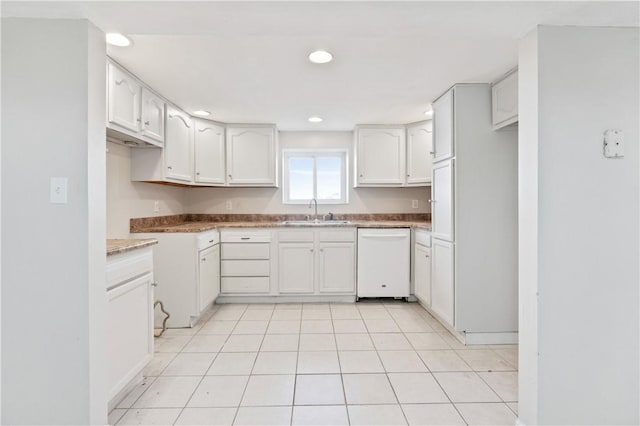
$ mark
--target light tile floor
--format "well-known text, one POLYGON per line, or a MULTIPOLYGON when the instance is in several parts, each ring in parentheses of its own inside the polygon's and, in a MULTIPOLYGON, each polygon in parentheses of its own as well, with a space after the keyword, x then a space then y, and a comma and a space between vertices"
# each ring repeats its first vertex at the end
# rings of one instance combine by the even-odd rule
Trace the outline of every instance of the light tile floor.
POLYGON ((517 412, 517 346, 463 346, 418 304, 392 301, 366 301, 353 304, 237 304, 216 306, 193 329, 171 329, 156 340, 156 354, 145 370, 145 380, 122 400, 110 414, 108 423, 122 425, 350 425, 514 425, 517 412))

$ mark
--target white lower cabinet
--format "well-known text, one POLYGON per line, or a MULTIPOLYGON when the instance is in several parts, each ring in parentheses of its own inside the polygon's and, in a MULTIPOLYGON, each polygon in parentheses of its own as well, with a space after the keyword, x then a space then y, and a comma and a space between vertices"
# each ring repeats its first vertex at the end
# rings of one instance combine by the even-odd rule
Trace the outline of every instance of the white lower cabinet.
MULTIPOLYGON (((220 283, 219 266, 219 234, 217 230, 197 233, 153 233, 135 234, 143 238, 154 238, 158 240, 154 255, 154 268, 157 285, 155 289, 155 300, 162 301, 165 309, 170 315, 167 321, 168 328, 177 328, 192 327, 197 321, 204 311, 214 303, 218 295, 220 283)), ((158 312, 155 317, 157 326, 161 326, 164 316, 158 312)))
POLYGON ((280 293, 314 293, 315 264, 314 243, 280 243, 278 248, 279 270, 279 289, 280 293))
POLYGON ((221 231, 221 293, 225 295, 268 295, 271 290, 271 246, 272 234, 271 230, 251 229, 230 229, 221 231))
POLYGON ((431 291, 432 293, 431 276, 432 271, 431 262, 431 247, 416 243, 414 247, 414 294, 419 300, 423 304, 427 306, 431 306, 431 291))
POLYGON ((452 326, 455 326, 454 321, 454 244, 450 242, 437 239, 433 239, 431 252, 433 256, 432 263, 431 302, 431 310, 442 320, 452 326))
POLYGON ((355 293, 355 243, 336 242, 328 243, 319 242, 318 269, 319 292, 324 293, 355 293))
POLYGON ((117 401, 132 381, 141 376, 142 371, 153 355, 153 257, 152 248, 147 248, 108 257, 107 262, 107 367, 108 397, 111 405, 117 401))
POLYGON ((312 229, 305 228, 296 230, 283 230, 278 233, 278 289, 281 294, 341 294, 355 294, 355 246, 356 232, 355 228, 343 229, 312 229))
POLYGON ((202 311, 213 303, 219 294, 220 266, 220 252, 219 243, 213 246, 199 252, 199 274, 198 278, 199 290, 199 300, 200 298, 199 310, 202 311))

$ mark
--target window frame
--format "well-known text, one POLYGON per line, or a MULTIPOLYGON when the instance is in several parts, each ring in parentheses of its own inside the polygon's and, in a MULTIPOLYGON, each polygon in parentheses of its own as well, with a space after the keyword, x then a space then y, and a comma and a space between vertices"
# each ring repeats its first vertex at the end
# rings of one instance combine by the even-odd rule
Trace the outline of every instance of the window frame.
POLYGON ((341 182, 342 196, 339 200, 325 199, 316 199, 318 206, 322 204, 326 205, 349 204, 349 153, 347 149, 301 149, 289 148, 283 149, 282 156, 282 183, 282 204, 306 204, 310 203, 311 199, 301 200, 293 200, 289 199, 290 176, 289 169, 289 158, 293 157, 314 158, 313 177, 313 195, 317 197, 317 168, 316 157, 340 157, 342 161, 341 176, 341 182))

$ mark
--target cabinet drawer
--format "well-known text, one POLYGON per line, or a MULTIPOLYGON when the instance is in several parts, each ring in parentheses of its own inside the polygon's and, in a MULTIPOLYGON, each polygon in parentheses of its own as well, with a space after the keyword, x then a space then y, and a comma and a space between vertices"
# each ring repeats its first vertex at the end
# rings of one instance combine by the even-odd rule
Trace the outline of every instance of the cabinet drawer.
POLYGON ((227 230, 221 232, 221 242, 245 242, 262 243, 266 243, 271 242, 271 231, 244 231, 237 230, 231 231, 227 230))
POLYGON ((270 244, 266 243, 222 243, 221 259, 225 260, 230 259, 269 259, 270 255, 270 244))
POLYGON ((354 229, 344 230, 328 230, 320 231, 319 238, 321 242, 355 242, 355 227, 354 229))
POLYGON ((112 256, 107 262, 106 273, 106 279, 107 289, 111 288, 146 273, 153 271, 153 258, 151 248, 143 249, 133 253, 130 252, 112 256))
POLYGON ((269 260, 223 260, 221 263, 221 275, 224 276, 269 276, 270 266, 269 260))
POLYGON ((217 244, 220 240, 218 231, 211 231, 199 234, 197 238, 197 245, 199 251, 207 247, 217 244))
POLYGON ((280 242, 314 242, 314 235, 313 230, 286 230, 284 231, 279 231, 278 238, 280 242))
POLYGON ((269 277, 223 277, 221 280, 221 291, 224 293, 269 293, 269 277))
POLYGON ((425 231, 420 231, 416 230, 415 233, 415 241, 416 243, 424 246, 429 247, 431 246, 431 235, 429 232, 425 231))

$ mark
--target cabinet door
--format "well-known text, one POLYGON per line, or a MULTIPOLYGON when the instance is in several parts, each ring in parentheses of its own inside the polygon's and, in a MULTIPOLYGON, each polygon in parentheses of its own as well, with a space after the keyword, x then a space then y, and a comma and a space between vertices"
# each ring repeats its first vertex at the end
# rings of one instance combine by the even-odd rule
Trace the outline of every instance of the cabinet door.
POLYGON ((279 276, 279 289, 280 293, 314 293, 314 243, 281 243, 279 246, 279 268, 278 272, 279 276))
POLYGON ((405 130, 401 128, 376 129, 359 128, 357 132, 357 184, 363 186, 403 186, 405 179, 405 130))
POLYGON ((151 358, 153 354, 153 294, 151 284, 153 275, 147 274, 107 291, 108 308, 107 321, 107 347, 109 399, 115 397, 142 369, 151 358))
POLYGON ((226 140, 227 170, 227 181, 229 185, 244 186, 276 186, 276 153, 275 128, 238 128, 228 127, 226 140))
POLYGON ((142 116, 142 131, 144 135, 159 142, 164 142, 164 122, 165 104, 163 100, 152 92, 143 87, 142 90, 142 108, 141 112, 142 116))
POLYGON ((432 154, 432 122, 428 122, 420 125, 412 126, 407 129, 407 184, 417 186, 431 183, 432 161, 431 152, 432 154))
POLYGON ((452 88, 433 103, 433 130, 434 134, 433 145, 433 162, 440 161, 454 156, 454 89, 452 88))
POLYGON ((432 242, 432 275, 431 308, 442 320, 446 321, 449 325, 454 326, 454 244, 449 242, 433 239, 432 242))
POLYGON ((416 244, 414 254, 414 294, 422 303, 428 306, 431 306, 431 251, 429 248, 419 244, 416 244))
POLYGON ((141 85, 131 76, 113 64, 108 64, 108 121, 131 131, 136 132, 140 131, 140 107, 141 85))
POLYGON ((318 257, 319 281, 319 291, 322 293, 346 293, 355 294, 355 243, 320 243, 318 257))
POLYGON ((432 210, 432 231, 434 237, 449 241, 454 241, 454 164, 453 160, 448 160, 443 162, 435 164, 433 168, 432 198, 431 202, 432 210))
POLYGON ((164 151, 164 158, 166 170, 166 178, 183 182, 192 182, 192 162, 193 160, 191 143, 192 133, 192 123, 189 116, 172 107, 168 106, 166 118, 166 137, 164 151))
POLYGON ((498 129, 505 126, 513 123, 518 120, 518 74, 516 70, 503 79, 492 86, 492 118, 494 129, 498 129))
POLYGON ((214 302, 219 293, 220 281, 220 249, 218 243, 216 245, 200 252, 199 259, 199 273, 198 277, 199 301, 199 309, 200 313, 214 302))
POLYGON ((195 182, 201 183, 218 184, 223 185, 225 182, 225 132, 224 127, 208 122, 201 120, 194 120, 195 129, 194 138, 195 160, 195 182))

